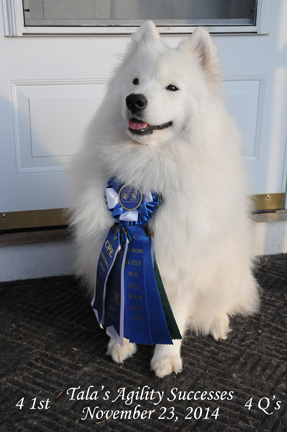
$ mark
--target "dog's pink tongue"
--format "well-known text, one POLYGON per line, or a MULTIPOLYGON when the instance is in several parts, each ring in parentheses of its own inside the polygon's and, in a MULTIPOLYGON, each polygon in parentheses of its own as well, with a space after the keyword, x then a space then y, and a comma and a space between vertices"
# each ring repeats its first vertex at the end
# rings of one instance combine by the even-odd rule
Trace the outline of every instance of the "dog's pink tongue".
POLYGON ((128 123, 129 127, 134 130, 139 130, 143 128, 148 124, 144 122, 139 122, 132 119, 130 119, 128 123))

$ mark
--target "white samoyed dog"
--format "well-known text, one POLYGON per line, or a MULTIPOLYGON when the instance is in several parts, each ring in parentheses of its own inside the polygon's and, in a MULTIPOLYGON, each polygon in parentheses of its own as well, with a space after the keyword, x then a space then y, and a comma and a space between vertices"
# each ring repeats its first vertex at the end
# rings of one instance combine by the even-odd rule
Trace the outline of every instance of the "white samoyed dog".
MULTIPOLYGON (((105 200, 105 190, 109 178, 115 175, 120 182, 137 185, 143 190, 151 190, 161 194, 164 200, 149 222, 154 238, 155 254, 167 295, 182 337, 188 328, 203 335, 211 334, 215 339, 226 339, 229 331, 229 316, 236 314, 252 314, 258 309, 258 287, 253 275, 252 229, 250 218, 250 201, 247 196, 248 181, 241 151, 242 143, 239 131, 224 107, 216 50, 207 31, 198 27, 190 37, 181 41, 177 48, 170 48, 160 37, 154 24, 147 20, 133 36, 121 63, 110 80, 105 97, 89 128, 84 145, 74 157, 71 168, 72 218, 78 251, 77 274, 84 276, 93 295, 98 257, 107 231, 115 222, 107 208, 105 200)), ((178 373, 182 370, 181 341, 176 340, 173 345, 156 345, 151 365, 157 376, 162 377, 173 372, 178 373)), ((136 352, 136 345, 125 339, 123 347, 111 339, 108 346, 108 353, 119 364, 136 352)))

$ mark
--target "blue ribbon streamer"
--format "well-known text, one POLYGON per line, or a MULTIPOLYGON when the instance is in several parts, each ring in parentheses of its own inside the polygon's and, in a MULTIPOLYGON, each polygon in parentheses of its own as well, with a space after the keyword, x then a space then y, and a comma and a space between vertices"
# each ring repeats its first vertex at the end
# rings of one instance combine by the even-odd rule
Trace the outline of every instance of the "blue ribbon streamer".
MULTIPOLYGON (((106 327, 108 334, 122 344, 124 337, 135 343, 146 344, 173 344, 161 299, 155 275, 151 244, 151 239, 146 230, 146 224, 161 203, 158 194, 152 193, 152 201, 146 203, 144 196, 138 208, 138 222, 121 221, 120 216, 126 212, 119 201, 111 211, 117 222, 109 231, 103 245, 98 263, 95 294, 92 305, 100 325, 106 327)), ((118 194, 122 186, 114 176, 108 181, 108 187, 113 188, 118 194)))
POLYGON ((132 239, 129 245, 125 266, 125 277, 124 281, 125 285, 125 320, 124 335, 132 342, 144 344, 172 344, 172 342, 164 314, 158 288, 153 269, 153 262, 151 254, 151 239, 145 234, 143 225, 139 224, 129 226, 128 229, 132 239))

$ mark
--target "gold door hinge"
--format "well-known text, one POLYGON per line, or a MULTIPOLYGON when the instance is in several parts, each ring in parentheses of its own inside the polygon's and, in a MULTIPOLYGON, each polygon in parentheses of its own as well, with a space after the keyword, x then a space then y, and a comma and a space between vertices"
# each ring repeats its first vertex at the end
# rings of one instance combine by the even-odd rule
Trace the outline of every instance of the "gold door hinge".
POLYGON ((285 193, 273 193, 269 194, 263 194, 253 195, 252 197, 254 201, 254 207, 255 211, 262 211, 279 210, 284 209, 285 203, 285 193))
MULTIPOLYGON (((68 225, 69 223, 69 219, 67 209, 49 209, 47 210, 19 211, 13 212, 0 213, 0 230, 23 229, 48 227, 68 225)), ((267 211, 284 209, 285 199, 285 193, 274 193, 272 194, 267 194, 253 195, 252 197, 254 201, 254 211, 267 211)))
POLYGON ((22 229, 35 228, 57 226, 68 225, 69 222, 67 214, 66 209, 50 209, 46 210, 22 211, 0 213, 0 230, 22 229))

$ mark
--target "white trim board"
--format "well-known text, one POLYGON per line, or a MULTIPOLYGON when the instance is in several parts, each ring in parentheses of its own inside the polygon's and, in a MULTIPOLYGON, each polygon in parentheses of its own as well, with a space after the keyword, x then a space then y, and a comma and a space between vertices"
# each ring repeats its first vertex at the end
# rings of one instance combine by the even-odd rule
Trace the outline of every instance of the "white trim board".
MULTIPOLYGON (((10 246, 4 246, 0 247, 0 282, 4 282, 21 279, 30 279, 56 276, 69 275, 73 274, 75 251, 75 247, 72 240, 60 241, 24 245, 10 246)), ((275 222, 260 222, 254 224, 254 238, 255 252, 257 256, 283 253, 287 253, 287 221, 277 221, 275 222)))
POLYGON ((287 253, 287 220, 282 221, 268 222, 259 222, 254 224, 254 241, 255 253, 257 256, 268 255, 283 253, 287 253))
POLYGON ((11 246, 4 246, 0 248, 0 282, 4 282, 21 279, 31 279, 56 276, 69 275, 73 274, 74 252, 73 241, 56 241, 56 242, 11 246))

